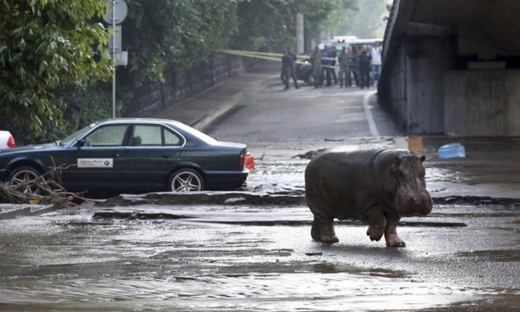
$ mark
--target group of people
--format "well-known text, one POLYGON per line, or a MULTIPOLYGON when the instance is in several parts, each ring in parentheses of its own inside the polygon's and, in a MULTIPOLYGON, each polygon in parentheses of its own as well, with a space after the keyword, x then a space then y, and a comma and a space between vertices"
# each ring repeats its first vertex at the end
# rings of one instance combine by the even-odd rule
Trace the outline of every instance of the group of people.
POLYGON ((317 87, 322 85, 326 82, 326 86, 331 86, 333 82, 337 85, 339 80, 340 87, 347 87, 356 86, 360 88, 369 88, 377 83, 380 74, 382 62, 381 59, 381 43, 370 45, 364 45, 343 47, 339 55, 336 55, 336 50, 327 45, 322 52, 317 47, 314 51, 311 60, 313 66, 314 80, 314 85, 317 87), (337 78, 335 70, 336 58, 339 68, 338 76, 337 78))
MULTIPOLYGON (((340 87, 350 87, 355 86, 361 88, 369 88, 378 82, 382 63, 381 56, 381 43, 376 44, 356 45, 352 45, 348 47, 343 47, 338 55, 335 48, 327 45, 323 51, 316 47, 310 58, 312 69, 313 83, 316 88, 323 85, 330 86, 339 82, 340 87), (340 68, 336 76, 336 68, 340 68)), ((282 59, 282 71, 281 78, 285 85, 286 91, 290 86, 290 78, 294 80, 295 87, 299 88, 296 75, 296 57, 291 51, 286 50, 282 59)))

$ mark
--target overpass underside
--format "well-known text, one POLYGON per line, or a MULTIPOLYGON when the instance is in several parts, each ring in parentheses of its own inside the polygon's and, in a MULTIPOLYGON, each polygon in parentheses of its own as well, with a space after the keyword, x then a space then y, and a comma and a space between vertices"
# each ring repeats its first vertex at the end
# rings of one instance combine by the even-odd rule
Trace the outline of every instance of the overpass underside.
POLYGON ((520 0, 395 0, 386 32, 383 54, 384 62, 379 88, 380 103, 391 112, 402 129, 411 134, 440 134, 458 136, 520 136, 520 0))

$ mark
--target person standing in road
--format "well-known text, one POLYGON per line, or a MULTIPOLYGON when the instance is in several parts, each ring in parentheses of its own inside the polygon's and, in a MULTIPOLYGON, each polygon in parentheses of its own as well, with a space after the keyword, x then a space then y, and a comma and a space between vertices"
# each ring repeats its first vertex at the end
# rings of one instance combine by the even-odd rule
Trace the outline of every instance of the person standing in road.
POLYGON ((369 88, 370 86, 370 74, 371 56, 368 51, 368 48, 364 48, 359 56, 359 58, 360 88, 369 88))
POLYGON ((324 68, 323 73, 324 71, 324 77, 326 80, 326 86, 330 86, 332 85, 333 69, 334 60, 333 59, 333 53, 330 47, 331 46, 326 45, 324 50, 322 54, 323 58, 322 60, 322 64, 324 68))
POLYGON ((360 87, 361 83, 360 84, 359 64, 359 47, 353 46, 350 55, 350 70, 354 77, 355 86, 360 87))
POLYGON ((289 55, 287 50, 284 50, 284 52, 282 58, 282 62, 281 75, 280 77, 285 86, 284 90, 288 90, 290 87, 290 76, 291 68, 290 70, 291 64, 291 59, 289 55))
POLYGON ((339 69, 339 77, 340 87, 344 87, 342 86, 349 87, 351 86, 350 60, 350 56, 348 52, 347 54, 347 50, 346 47, 343 47, 338 57, 339 69))
POLYGON ((371 64, 372 78, 371 85, 377 85, 381 71, 382 62, 381 53, 381 46, 380 44, 376 44, 376 45, 372 47, 371 52, 372 66, 371 64))
POLYGON ((331 63, 332 65, 331 72, 334 83, 336 85, 338 84, 338 80, 335 69, 337 57, 337 51, 335 47, 333 45, 332 48, 331 55, 333 59, 331 63))
POLYGON ((289 78, 293 77, 292 78, 296 89, 299 89, 299 87, 296 75, 296 64, 297 58, 295 54, 290 50, 288 50, 288 55, 290 59, 290 73, 289 78))
POLYGON ((322 64, 321 53, 318 46, 316 46, 311 56, 311 60, 310 60, 313 66, 313 72, 314 84, 315 88, 317 88, 321 85, 322 81, 322 69, 321 62, 322 64))

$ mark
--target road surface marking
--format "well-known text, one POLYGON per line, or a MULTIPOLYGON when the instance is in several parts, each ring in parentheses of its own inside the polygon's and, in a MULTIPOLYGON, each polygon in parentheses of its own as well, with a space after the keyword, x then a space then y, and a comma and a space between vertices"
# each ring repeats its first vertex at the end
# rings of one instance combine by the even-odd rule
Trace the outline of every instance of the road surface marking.
POLYGON ((370 131, 372 136, 376 137, 380 136, 371 111, 369 105, 370 97, 376 94, 378 92, 376 91, 372 91, 370 92, 365 94, 363 100, 363 105, 367 121, 368 121, 370 131))

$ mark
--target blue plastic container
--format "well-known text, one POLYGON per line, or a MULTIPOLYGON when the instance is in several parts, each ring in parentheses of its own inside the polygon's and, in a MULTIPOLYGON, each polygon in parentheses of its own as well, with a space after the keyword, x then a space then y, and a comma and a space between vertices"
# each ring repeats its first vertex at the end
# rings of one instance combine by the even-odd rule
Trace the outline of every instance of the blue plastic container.
POLYGON ((438 150, 437 154, 440 159, 461 158, 466 158, 466 154, 465 147, 460 143, 450 143, 452 144, 447 144, 440 147, 438 150))

